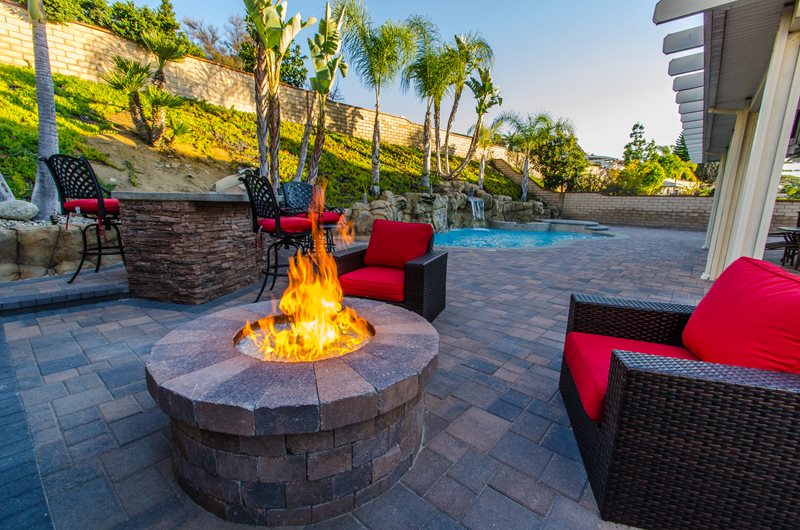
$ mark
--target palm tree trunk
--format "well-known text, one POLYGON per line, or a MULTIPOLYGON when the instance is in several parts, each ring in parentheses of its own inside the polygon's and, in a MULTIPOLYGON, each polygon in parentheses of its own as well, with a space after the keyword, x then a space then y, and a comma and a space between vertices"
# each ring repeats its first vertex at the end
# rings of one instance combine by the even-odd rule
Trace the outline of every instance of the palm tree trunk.
POLYGON ((449 179, 456 179, 465 170, 472 159, 477 148, 478 144, 479 135, 482 127, 482 123, 484 116, 483 114, 478 114, 477 120, 470 145, 468 151, 459 167, 454 170, 453 173, 448 176, 449 179))
POLYGON ((484 187, 485 164, 486 156, 486 152, 485 149, 482 153, 479 166, 479 174, 478 185, 479 189, 483 189, 484 187))
POLYGON ((521 196, 520 200, 523 202, 527 201, 528 190, 529 176, 530 174, 529 169, 529 160, 530 156, 527 152, 524 160, 523 171, 523 177, 521 185, 521 196))
POLYGON ((441 176, 442 175, 441 154, 441 133, 440 129, 441 109, 441 101, 434 101, 434 122, 435 136, 436 152, 437 174, 441 176))
POLYGON ((305 167, 310 139, 311 132, 314 127, 314 111, 316 104, 316 94, 309 90, 310 91, 306 91, 306 120, 303 137, 298 157, 298 167, 294 179, 295 183, 302 181, 302 177, 305 167))
POLYGON ((380 123, 380 87, 376 87, 376 97, 375 114, 372 144, 372 185, 370 189, 371 194, 377 197, 380 193, 380 142, 381 138, 380 123))
POLYGON ((153 86, 159 89, 164 90, 165 84, 165 75, 163 69, 158 69, 153 75, 153 86))
POLYGON ((445 170, 447 174, 450 174, 449 145, 449 139, 451 131, 458 109, 463 89, 463 85, 455 90, 453 105, 448 120, 446 129, 444 142, 446 151, 445 152, 445 170))
POLYGON ((430 189, 431 149, 430 127, 431 117, 431 99, 428 97, 427 106, 423 128, 423 150, 424 154, 423 163, 423 173, 421 185, 425 189, 430 189))
POLYGON ((310 164, 307 182, 313 185, 316 183, 319 172, 319 166, 324 147, 326 132, 325 125, 326 125, 325 96, 319 95, 320 100, 319 105, 319 110, 314 147, 310 164))
POLYGON ((137 134, 141 140, 150 145, 151 141, 151 130, 144 117, 143 108, 139 92, 134 92, 128 95, 129 113, 133 124, 137 134))
POLYGON ((267 94, 268 90, 267 77, 267 61, 266 54, 261 45, 256 38, 255 52, 255 56, 256 63, 254 72, 257 128, 257 137, 259 160, 259 171, 261 175, 267 175, 269 171, 268 144, 269 139, 268 118, 268 109, 267 94))
POLYGON ((0 173, 0 202, 6 201, 10 201, 16 199, 12 191, 8 185, 2 173, 0 173))
POLYGON ((279 163, 280 141, 280 100, 278 92, 268 95, 268 114, 269 136, 269 157, 270 161, 269 172, 273 188, 277 190, 280 183, 279 163))
POLYGON ((152 109, 153 117, 149 142, 151 146, 161 146, 166 126, 166 109, 162 107, 156 107, 152 109))
MULTIPOLYGON (((46 25, 44 21, 32 20, 38 118, 38 156, 43 157, 49 157, 59 152, 58 133, 56 119, 56 110, 54 98, 54 89, 49 58, 49 49, 47 40, 46 25)), ((37 220, 46 219, 51 215, 60 211, 57 190, 53 179, 45 163, 39 159, 37 173, 31 200, 38 208, 37 220)))

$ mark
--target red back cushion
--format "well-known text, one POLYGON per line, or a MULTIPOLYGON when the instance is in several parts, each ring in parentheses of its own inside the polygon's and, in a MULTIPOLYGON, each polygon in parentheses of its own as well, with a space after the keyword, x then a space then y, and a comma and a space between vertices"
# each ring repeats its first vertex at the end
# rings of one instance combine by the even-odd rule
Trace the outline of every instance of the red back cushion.
POLYGON ((683 344, 703 361, 785 372, 800 373, 800 278, 770 263, 750 258, 743 257, 731 264, 716 281, 697 307, 683 332, 683 344))
POLYGON ((384 220, 375 220, 364 261, 365 265, 383 266, 388 267, 403 268, 405 263, 426 253, 433 234, 433 228, 430 224, 397 222, 384 220))

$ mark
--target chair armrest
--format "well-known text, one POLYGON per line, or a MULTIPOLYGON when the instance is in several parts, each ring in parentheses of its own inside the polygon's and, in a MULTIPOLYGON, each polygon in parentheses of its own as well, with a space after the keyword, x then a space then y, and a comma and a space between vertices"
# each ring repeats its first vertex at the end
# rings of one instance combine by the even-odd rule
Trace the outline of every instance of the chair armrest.
POLYGON ((405 263, 404 268, 404 289, 405 303, 409 308, 431 321, 445 308, 446 300, 447 251, 433 250, 405 263))
POLYGON ((666 344, 680 345, 682 332, 695 308, 693 306, 611 298, 579 294, 571 295, 569 315, 567 326, 567 333, 574 331, 666 344))
POLYGON ((366 254, 366 246, 354 246, 356 247, 347 248, 335 251, 333 255, 337 265, 338 276, 340 276, 358 269, 364 267, 364 258, 366 254))

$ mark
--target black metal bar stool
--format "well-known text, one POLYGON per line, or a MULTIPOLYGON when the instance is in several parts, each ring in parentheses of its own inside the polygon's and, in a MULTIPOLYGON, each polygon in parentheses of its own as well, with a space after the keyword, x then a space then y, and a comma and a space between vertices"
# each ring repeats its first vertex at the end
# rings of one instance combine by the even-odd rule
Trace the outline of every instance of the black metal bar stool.
POLYGON ((82 268, 87 256, 96 256, 95 274, 100 268, 103 255, 120 255, 124 263, 125 255, 119 220, 119 203, 117 199, 108 198, 108 194, 101 186, 89 162, 83 157, 74 157, 66 155, 53 155, 48 158, 40 158, 47 166, 55 182, 58 191, 62 214, 67 215, 67 230, 68 228, 70 215, 77 214, 96 221, 81 228, 82 242, 81 258, 78 268, 67 282, 72 284, 82 268), (118 244, 103 246, 103 229, 115 231, 118 244), (87 234, 90 230, 94 230, 96 242, 95 246, 89 247, 87 234))
MULTIPOLYGON (((282 185, 287 214, 293 216, 307 218, 312 209, 315 187, 307 183, 301 182, 284 182, 282 185)), ((324 229, 325 237, 326 250, 331 253, 336 250, 335 246, 334 235, 343 211, 340 209, 325 207, 323 211, 319 214, 318 223, 324 229)))
POLYGON ((253 231, 258 235, 267 234, 275 241, 266 248, 266 264, 263 270, 265 277, 260 291, 255 301, 259 301, 266 287, 268 280, 272 278, 271 290, 273 289, 278 276, 287 276, 286 272, 280 274, 279 269, 288 267, 289 263, 279 264, 279 248, 289 249, 293 247, 296 251, 304 251, 311 235, 312 223, 308 219, 286 215, 280 208, 269 180, 265 177, 251 170, 247 170, 239 179, 245 185, 250 201, 253 224, 253 231))

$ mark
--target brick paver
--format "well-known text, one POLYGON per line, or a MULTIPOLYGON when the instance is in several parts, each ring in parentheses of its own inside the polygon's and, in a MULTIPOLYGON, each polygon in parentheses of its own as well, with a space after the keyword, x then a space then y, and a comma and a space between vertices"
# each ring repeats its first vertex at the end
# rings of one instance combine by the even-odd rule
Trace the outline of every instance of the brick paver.
MULTIPOLYGON (((699 279, 705 256, 701 233, 620 228, 620 237, 580 242, 563 247, 534 250, 449 250, 448 306, 434 324, 441 337, 439 369, 426 394, 426 440, 416 464, 391 491, 345 517, 317 526, 321 528, 612 528, 600 521, 557 388, 557 382, 570 292, 696 304, 710 284, 699 279)), ((57 528, 234 528, 194 505, 176 484, 171 471, 167 419, 145 391, 144 364, 151 345, 170 330, 205 313, 253 301, 256 286, 198 307, 126 299, 72 308, 23 314, 3 319, 0 354, 0 426, 4 433, 0 447, 0 527, 49 527, 51 515, 57 528)))

